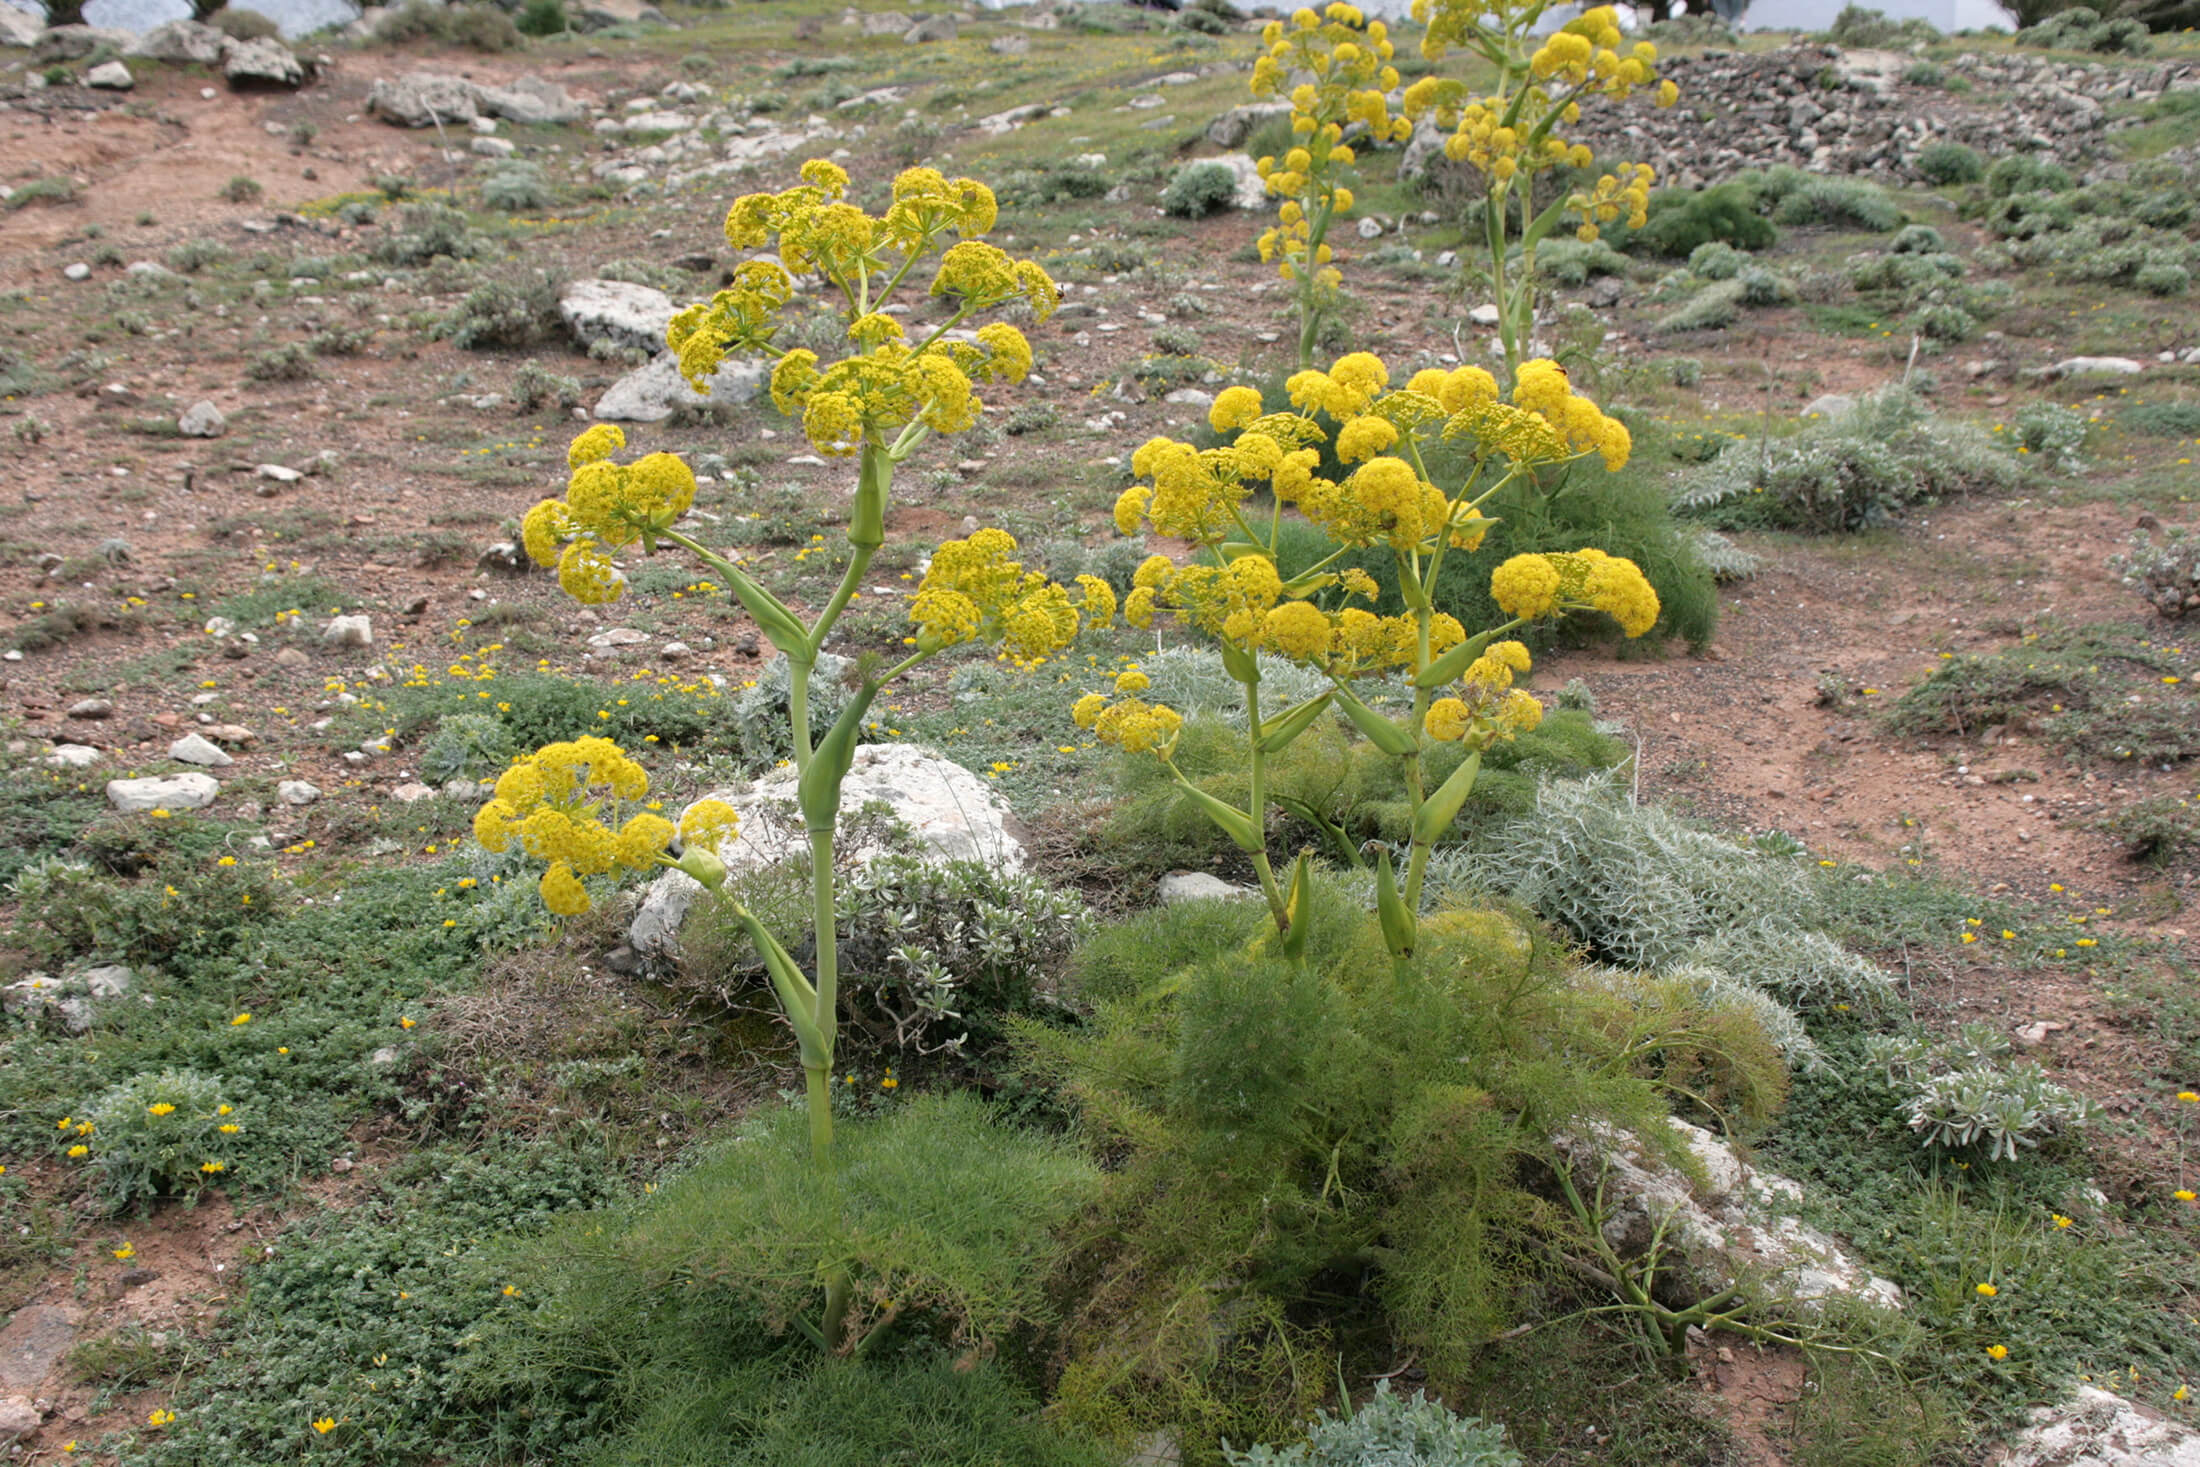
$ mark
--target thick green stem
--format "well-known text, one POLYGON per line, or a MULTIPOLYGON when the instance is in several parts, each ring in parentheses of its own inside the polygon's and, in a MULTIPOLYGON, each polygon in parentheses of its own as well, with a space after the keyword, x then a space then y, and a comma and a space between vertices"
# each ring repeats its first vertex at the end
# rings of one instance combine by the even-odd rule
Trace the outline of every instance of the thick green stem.
POLYGON ((805 1067, 806 1103, 813 1164, 820 1172, 830 1171, 833 1134, 830 1087, 832 1079, 829 1069, 824 1067, 805 1067))
POLYGON ((834 1051, 837 1023, 837 948, 834 869, 834 830, 829 826, 809 832, 813 868, 812 883, 815 960, 813 983, 815 991, 813 1022, 827 1049, 826 1060, 829 1066, 834 1051))
MULTIPOLYGON (((1248 808, 1257 829, 1265 830, 1266 779, 1265 772, 1266 757, 1261 746, 1261 717, 1257 682, 1245 685, 1250 763, 1248 808)), ((1276 879, 1266 853, 1262 850, 1252 854, 1252 860, 1278 931, 1288 931, 1290 920, 1287 903, 1276 879)))

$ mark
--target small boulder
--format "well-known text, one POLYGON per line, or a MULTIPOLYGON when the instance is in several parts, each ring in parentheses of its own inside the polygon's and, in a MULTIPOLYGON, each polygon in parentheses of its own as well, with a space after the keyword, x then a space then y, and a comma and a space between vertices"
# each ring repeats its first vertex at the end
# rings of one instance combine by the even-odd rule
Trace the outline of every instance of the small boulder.
POLYGON ((214 802, 220 791, 220 785, 213 776, 196 771, 167 776, 112 780, 107 784, 105 792, 111 804, 121 813, 142 813, 160 809, 173 811, 204 808, 214 802))
POLYGON ((87 768, 99 762, 102 756, 99 750, 89 746, 71 743, 62 743, 54 746, 40 761, 49 767, 59 769, 78 769, 87 768))
POLYGON ((106 90, 126 91, 135 88, 135 79, 126 63, 119 60, 111 60, 92 67, 85 75, 85 82, 89 87, 106 90))
POLYGON ((920 44, 955 40, 958 35, 958 27, 954 17, 947 15, 936 15, 917 22, 903 36, 903 41, 908 44, 920 44))
POLYGON ((1241 149, 1253 132, 1269 121, 1290 116, 1292 110, 1289 103, 1248 103, 1234 107, 1215 118, 1208 126, 1207 137, 1211 143, 1226 150, 1241 149))
POLYGON ((180 435, 187 437, 209 439, 221 436, 226 428, 226 418, 217 406, 210 401, 203 400, 194 404, 179 416, 177 427, 180 435))
POLYGON ((179 19, 155 27, 135 39, 125 53, 130 56, 172 64, 193 64, 211 66, 221 62, 228 38, 212 27, 189 19, 179 19))
POLYGON ((476 88, 477 105, 481 111, 524 125, 559 125, 580 121, 587 109, 560 84, 536 76, 523 76, 501 86, 476 88))
POLYGON ((435 789, 427 784, 416 782, 409 782, 395 787, 390 794, 391 799, 402 804, 410 804, 433 798, 437 793, 435 789))
POLYGON ((299 806, 310 804, 321 797, 322 791, 310 782, 292 780, 279 782, 277 786, 277 797, 284 805, 299 806))
POLYGON ((764 382, 764 367, 752 361, 727 361, 712 380, 709 394, 697 393, 680 374, 678 356, 667 349, 646 365, 624 376, 603 394, 593 412, 598 420, 622 422, 659 422, 683 408, 704 408, 715 405, 738 405, 756 397, 764 382))
POLYGON ((2200 1435, 2182 1424, 2151 1415, 2122 1397, 2086 1384, 2066 1403, 2031 1411, 2032 1424, 2010 1442, 2002 1467, 2200 1467, 2200 1435))
POLYGON ((304 66, 288 48, 271 39, 232 41, 224 52, 223 69, 225 78, 233 90, 270 87, 292 89, 302 86, 307 77, 304 66))
POLYGON ((226 767, 234 763, 233 759, 210 740, 195 732, 183 736, 172 742, 169 749, 169 756, 178 761, 210 768, 226 767))
POLYGON ((416 71, 394 81, 377 79, 370 88, 366 102, 366 111, 395 125, 411 128, 424 128, 437 124, 469 123, 480 111, 479 87, 459 77, 416 71))
MULTIPOLYGON (((1024 870, 1024 848, 1009 828, 1013 815, 996 790, 984 780, 932 750, 909 744, 870 744, 857 747, 840 796, 844 816, 875 802, 886 804, 915 837, 914 851, 940 859, 981 861, 1007 873, 1024 870)), ((736 872, 798 856, 804 847, 800 817, 780 818, 794 808, 797 790, 792 768, 772 773, 744 789, 713 791, 704 797, 729 802, 741 815, 740 833, 719 853, 729 870, 736 872)), ((679 929, 701 885, 681 872, 667 872, 650 886, 628 930, 629 945, 646 959, 664 956, 675 950, 679 929)), ((868 846, 848 852, 851 861, 862 866, 883 852, 868 846)))
POLYGON ((30 48, 35 46, 45 27, 38 17, 11 5, 0 4, 0 46, 16 48, 30 48))
POLYGON ((89 279, 92 273, 90 265, 84 262, 73 262, 63 268, 62 273, 65 279, 74 282, 81 282, 89 279))
POLYGON ((109 700, 102 698, 86 698, 70 706, 65 713, 66 717, 73 720, 102 720, 112 717, 115 705, 109 700))
POLYGON ((326 645, 336 647, 368 647, 374 645, 371 618, 365 615, 340 615, 331 619, 323 629, 321 640, 326 645))
POLYGON ((583 278, 568 285, 560 296, 559 313, 580 347, 587 350, 600 341, 655 352, 665 350, 666 330, 676 309, 668 293, 630 282, 583 278))
POLYGON ((2116 356, 2074 356, 2057 362, 2047 369, 2047 376, 2056 379, 2077 376, 2124 376, 2140 374, 2144 369, 2143 364, 2131 358, 2116 356))
POLYGON ((24 1396, 9 1396, 0 1399, 0 1445, 13 1444, 18 1438, 37 1432, 43 1421, 43 1415, 31 1399, 24 1396))

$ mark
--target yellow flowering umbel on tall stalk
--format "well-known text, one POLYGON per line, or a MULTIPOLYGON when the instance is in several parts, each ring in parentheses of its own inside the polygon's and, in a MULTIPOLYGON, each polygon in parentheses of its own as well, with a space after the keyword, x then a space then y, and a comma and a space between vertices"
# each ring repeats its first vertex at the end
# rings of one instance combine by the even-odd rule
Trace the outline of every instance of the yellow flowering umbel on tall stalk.
POLYGON ((1479 507, 1514 479, 1592 456, 1616 471, 1632 450, 1626 428, 1572 389, 1562 369, 1545 359, 1523 363, 1508 401, 1485 369, 1426 370, 1394 389, 1386 365, 1370 353, 1353 353, 1287 380, 1294 412, 1267 414, 1258 391, 1234 386, 1217 395, 1209 421, 1229 441, 1211 450, 1156 437, 1133 455, 1138 482, 1118 499, 1114 520, 1125 535, 1145 527, 1196 546, 1193 564, 1153 555, 1139 569, 1122 609, 1129 624, 1145 628, 1164 610, 1217 638, 1226 672, 1246 690, 1249 798, 1243 809, 1199 789, 1172 762, 1182 716, 1141 696, 1149 684, 1136 670, 1079 699, 1071 716, 1107 744, 1163 760, 1183 790, 1252 860, 1286 954, 1304 950, 1308 859, 1302 854, 1286 891, 1266 856, 1267 762, 1333 707, 1382 753, 1400 760, 1411 813, 1411 842, 1402 886, 1386 851, 1377 864, 1378 909, 1386 939, 1401 965, 1412 957, 1426 860, 1470 794, 1484 749, 1539 725, 1543 706, 1515 682, 1530 667, 1527 648, 1503 635, 1531 621, 1577 611, 1605 612, 1628 638, 1646 634, 1660 617, 1657 595, 1635 564, 1594 550, 1513 556, 1492 572, 1492 595, 1510 621, 1472 633, 1431 600, 1446 556, 1477 550, 1490 523, 1479 507), (1262 715, 1259 653, 1285 657, 1328 675, 1329 689, 1273 716, 1262 715), (1325 531, 1338 548, 1290 581, 1276 567, 1284 505, 1325 531), (1394 558, 1405 611, 1387 618, 1365 608, 1378 588, 1364 570, 1330 568, 1349 550, 1386 547, 1394 558), (1404 721, 1381 714, 1354 691, 1355 682, 1382 673, 1407 679, 1415 698, 1404 721), (1439 787, 1425 787, 1420 756, 1436 742, 1463 743, 1470 752, 1439 787), (1440 442, 1464 453, 1469 465, 1457 484, 1433 483, 1426 451, 1440 442), (1259 524, 1247 519, 1246 502, 1256 488, 1269 490, 1273 507, 1259 524), (1321 444, 1331 443, 1346 472, 1323 478, 1321 444), (1336 609, 1311 599, 1326 592, 1336 609))
POLYGON ((1411 14, 1426 26, 1421 50, 1433 62, 1459 47, 1480 57, 1496 70, 1493 88, 1482 94, 1453 79, 1426 76, 1405 91, 1402 109, 1417 123, 1424 118, 1451 132, 1445 155, 1470 166, 1484 181, 1486 260, 1507 366, 1516 371, 1526 356, 1533 318, 1535 251, 1552 230, 1570 218, 1580 239, 1594 242, 1602 225, 1625 217, 1634 228, 1643 224, 1654 170, 1643 164, 1613 165, 1591 185, 1536 203, 1535 179, 1563 165, 1578 171, 1594 166, 1593 150, 1563 133, 1581 119, 1583 100, 1623 100, 1639 89, 1650 91, 1657 107, 1671 107, 1679 95, 1675 83, 1657 77, 1657 47, 1646 40, 1627 47, 1612 6, 1595 7, 1547 37, 1536 37, 1536 27, 1555 0, 1414 0, 1411 14), (1515 242, 1508 210, 1516 195, 1523 226, 1515 242), (1517 265, 1508 257, 1516 241, 1521 253, 1517 265))
MULTIPOLYGON (((524 548, 578 600, 595 604, 619 598, 627 582, 616 557, 676 547, 697 557, 740 602, 789 665, 791 741, 812 864, 813 973, 804 975, 781 942, 736 903, 735 914, 758 947, 802 1054, 814 1160, 829 1166, 832 1136, 830 1097, 838 1008, 833 853, 842 786, 869 706, 883 685, 945 649, 976 640, 999 645, 1005 658, 1034 665, 1071 643, 1085 622, 1110 620, 1116 601, 1105 581, 1080 576, 1074 588, 1055 584, 1015 561, 1016 540, 994 528, 940 545, 912 600, 908 656, 886 668, 865 665, 841 715, 822 733, 811 728, 809 682, 819 656, 883 542, 893 469, 933 434, 961 432, 979 420, 979 384, 1023 379, 1033 352, 1018 327, 998 318, 959 332, 965 323, 1018 306, 1044 321, 1059 298, 1045 270, 982 241, 997 217, 994 196, 981 182, 914 167, 893 180, 890 205, 876 217, 846 201, 848 174, 829 161, 811 160, 793 189, 737 198, 726 217, 725 236, 736 249, 772 248, 737 267, 731 285, 674 316, 667 334, 684 376, 701 391, 730 355, 771 357, 770 395, 823 455, 857 460, 846 571, 826 603, 805 617, 736 564, 679 528, 697 490, 687 466, 664 452, 619 464, 624 434, 608 424, 590 428, 571 443, 566 493, 536 505, 522 523, 524 548), (783 314, 800 276, 816 275, 836 304, 846 346, 835 360, 777 344, 783 314), (943 321, 915 339, 888 308, 905 286, 921 286, 951 307, 943 321)), ((659 817, 637 815, 614 830, 596 786, 627 800, 640 770, 585 741, 550 747, 506 774, 476 824, 481 843, 501 850, 513 844, 550 863, 542 891, 553 912, 585 910, 584 875, 672 862, 665 849, 673 828, 659 817)), ((721 806, 686 837, 680 869, 722 895, 726 869, 713 853, 732 828, 721 806)), ((819 1340, 838 1349, 847 1313, 847 1279, 829 1280, 819 1340)))
POLYGON ((1256 163, 1269 193, 1281 199, 1278 224, 1261 235, 1257 243, 1263 261, 1276 261, 1283 279, 1293 283, 1300 322, 1298 364, 1310 366, 1320 322, 1334 302, 1341 278, 1326 237, 1333 222, 1350 214, 1355 200, 1344 179, 1355 161, 1354 149, 1343 141, 1347 124, 1364 123, 1370 142, 1401 141, 1411 133, 1411 121, 1390 115, 1385 94, 1398 86, 1398 72, 1389 64, 1395 50, 1382 21, 1367 22, 1359 8, 1334 2, 1320 13, 1300 8, 1288 22, 1270 21, 1263 31, 1264 54, 1256 61, 1250 88, 1257 97, 1281 96, 1290 101, 1293 145, 1283 157, 1263 156, 1256 163))

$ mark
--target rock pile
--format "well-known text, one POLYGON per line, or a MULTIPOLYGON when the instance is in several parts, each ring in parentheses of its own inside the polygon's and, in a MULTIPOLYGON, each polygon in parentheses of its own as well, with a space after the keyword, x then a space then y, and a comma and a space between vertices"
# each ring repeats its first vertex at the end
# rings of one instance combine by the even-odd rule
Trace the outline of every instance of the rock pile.
MULTIPOLYGON (((1715 53, 1673 59, 1663 70, 1681 89, 1681 104, 1661 112, 1644 103, 1588 112, 1577 135, 1602 157, 1651 163, 1662 181, 1696 188, 1743 170, 1785 164, 1816 172, 1916 179, 1918 154, 1936 143, 1961 143, 1992 157, 2018 150, 2035 151, 2076 171, 2110 158, 2112 135, 2129 122, 2109 117, 2105 104, 2200 88, 2200 68, 2188 63, 2125 68, 2026 56, 1960 55, 1946 69, 1972 83, 1968 93, 1903 81, 1913 57, 1810 43, 1755 54, 1715 53)), ((1419 178, 1439 160, 1443 138, 1431 132, 1415 137, 1400 168, 1403 176, 1419 178)))

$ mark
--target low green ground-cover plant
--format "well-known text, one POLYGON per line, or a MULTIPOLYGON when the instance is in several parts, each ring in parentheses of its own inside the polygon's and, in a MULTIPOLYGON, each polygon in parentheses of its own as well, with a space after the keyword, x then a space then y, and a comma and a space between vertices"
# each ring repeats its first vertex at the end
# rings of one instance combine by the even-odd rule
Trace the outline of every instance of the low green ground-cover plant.
POLYGON ((59 896, 27 901, 22 921, 54 948, 60 972, 96 958, 131 962, 137 972, 131 993, 98 1003, 90 1032, 74 1037, 47 1023, 13 1027, 0 1042, 0 1140, 13 1150, 49 1152, 98 1180, 105 1205, 118 1209, 209 1186, 259 1191, 282 1188, 347 1149, 349 1128, 378 1107, 401 1105, 409 1069, 425 1049, 420 1004, 432 992, 466 986, 484 947, 510 945, 534 934, 537 915, 513 902, 497 867, 457 858, 411 869, 357 874, 342 885, 303 892, 274 885, 265 869, 226 864, 221 828, 179 818, 161 823, 160 851, 135 871, 70 877, 68 906, 143 912, 142 920, 105 927, 61 910, 59 896), (168 1132, 210 1125, 218 1149, 189 1162, 190 1172, 151 1162, 141 1141, 123 1133, 111 1150, 95 1113, 117 1096, 177 1107, 168 1132), (190 1097, 151 1094, 168 1072, 194 1077, 190 1097), (191 867, 205 875, 185 885, 191 867))
POLYGON ((1626 248, 1668 257, 1687 258, 1707 243, 1722 242, 1744 251, 1762 251, 1777 241, 1778 229, 1758 211, 1756 194, 1744 183, 1730 182, 1699 191, 1659 190, 1651 196, 1643 225, 1624 234, 1626 248))
POLYGON ((482 1464, 538 1453, 561 1459, 575 1448, 576 1413, 538 1418, 471 1406, 457 1386, 471 1367, 475 1341, 503 1320, 535 1309, 501 1255, 563 1213, 601 1204, 625 1188, 625 1178, 599 1151, 556 1142, 426 1150, 398 1160, 375 1190, 348 1207, 321 1212, 276 1237, 266 1257, 244 1271, 242 1300, 225 1311, 216 1336, 223 1348, 180 1385, 169 1430, 136 1443, 130 1460, 148 1467, 176 1467, 213 1460, 316 1460, 361 1467, 439 1459, 482 1464))
POLYGON ((1949 658, 1887 708, 1883 721, 1893 733, 1921 736, 1969 736, 2022 719, 2035 721, 2050 741, 2096 756, 2164 764, 2200 753, 2194 701, 2175 658, 2166 649, 2146 643, 2126 627, 2110 624, 2079 626, 2051 623, 2026 634, 2016 645, 1991 654, 1962 654, 1949 658))
POLYGON ((2200 1351, 2180 1325, 2176 1302, 2200 1288, 2185 1251, 2154 1230, 2131 1227, 2129 1213, 2097 1199, 2091 1158, 2067 1135, 1997 1161, 1983 1145, 1955 1153, 1920 1144, 1901 1096, 1871 1059, 1868 1034, 1821 1030, 1824 1063, 1795 1075, 1784 1117, 1761 1145, 1767 1162, 1810 1186, 1818 1219, 1853 1241, 1875 1269, 1903 1284, 1911 1330, 1888 1344, 1901 1372, 1929 1396, 1962 1403, 1965 1430, 1978 1433, 2017 1419, 2037 1401, 2062 1396, 2076 1380, 2117 1378, 2120 1389, 2162 1402, 2200 1369, 2200 1351))

